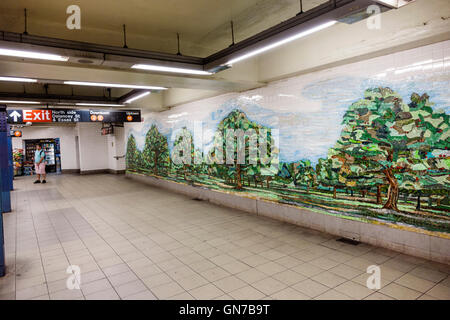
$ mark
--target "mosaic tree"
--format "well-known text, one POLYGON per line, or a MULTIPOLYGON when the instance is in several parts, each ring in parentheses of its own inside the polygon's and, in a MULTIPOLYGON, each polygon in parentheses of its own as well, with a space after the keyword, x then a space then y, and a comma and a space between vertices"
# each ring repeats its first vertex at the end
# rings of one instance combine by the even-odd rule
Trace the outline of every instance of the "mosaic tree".
MULTIPOLYGON (((215 161, 214 165, 216 173, 222 177, 233 182, 236 189, 242 189, 243 174, 254 179, 256 184, 257 180, 264 174, 268 185, 272 174, 273 175, 277 173, 272 173, 271 161, 262 161, 261 156, 258 152, 260 145, 260 140, 264 135, 265 131, 267 135, 262 143, 266 143, 266 155, 261 155, 266 158, 272 158, 278 151, 276 150, 270 129, 249 120, 244 112, 237 109, 234 110, 219 123, 215 137, 214 145, 221 145, 224 159, 220 162, 215 161)), ((211 150, 209 157, 214 159, 216 150, 211 150)))
POLYGON ((337 170, 332 168, 332 159, 326 159, 320 158, 316 166, 316 170, 317 182, 322 185, 328 187, 333 187, 333 198, 336 198, 337 188, 342 185, 339 181, 339 175, 337 170))
POLYGON ((176 170, 183 170, 184 179, 186 180, 188 173, 193 172, 195 161, 195 152, 192 134, 186 127, 183 127, 177 134, 175 138, 172 153, 172 161, 176 170))
POLYGON ((295 174, 295 178, 296 184, 298 184, 306 187, 307 192, 309 192, 309 188, 313 187, 316 183, 316 174, 310 160, 302 160, 296 163, 295 174))
POLYGON ((436 112, 430 107, 427 95, 420 96, 416 94, 412 94, 412 103, 408 105, 404 103, 400 96, 389 88, 376 88, 367 90, 364 98, 352 104, 344 115, 343 121, 344 127, 334 148, 330 150, 329 157, 333 162, 333 167, 340 167, 341 172, 346 170, 348 179, 352 180, 354 172, 357 176, 371 175, 372 183, 382 178, 388 185, 387 201, 382 208, 399 211, 397 206, 400 186, 399 182, 405 174, 414 175, 424 174, 428 169, 448 171, 448 154, 443 162, 430 159, 425 156, 438 150, 445 151, 449 143, 449 123, 448 116, 443 112, 436 112))
POLYGON ((419 118, 415 126, 425 132, 424 137, 426 141, 430 142, 430 148, 422 148, 415 150, 412 155, 414 162, 410 170, 403 173, 399 180, 400 188, 409 192, 417 195, 417 202, 416 209, 421 210, 421 195, 424 194, 428 195, 430 206, 431 204, 431 196, 435 194, 438 200, 438 206, 441 199, 448 195, 450 188, 450 152, 448 148, 450 144, 449 117, 444 111, 433 111, 427 93, 421 96, 415 93, 411 97, 411 102, 409 106, 411 112, 419 114, 419 118))
POLYGON ((139 151, 136 146, 136 142, 135 138, 133 134, 130 134, 127 143, 126 160, 126 164, 127 168, 132 169, 136 169, 138 164, 139 152, 139 151))
POLYGON ((142 155, 145 168, 152 169, 154 174, 158 174, 162 169, 164 172, 168 168, 170 160, 169 153, 167 138, 159 132, 158 128, 153 124, 146 134, 145 143, 142 155))

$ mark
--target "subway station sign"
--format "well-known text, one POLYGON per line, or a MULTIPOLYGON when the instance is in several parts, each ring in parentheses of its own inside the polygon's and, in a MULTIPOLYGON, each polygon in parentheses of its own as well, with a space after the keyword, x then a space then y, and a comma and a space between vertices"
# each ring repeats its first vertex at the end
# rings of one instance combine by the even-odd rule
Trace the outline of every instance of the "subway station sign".
POLYGON ((110 123, 137 122, 141 122, 141 114, 139 110, 120 110, 116 111, 100 110, 87 110, 65 109, 13 109, 7 110, 8 118, 8 123, 13 124, 18 124, 30 122, 33 123, 66 123, 89 122, 105 122, 110 123))

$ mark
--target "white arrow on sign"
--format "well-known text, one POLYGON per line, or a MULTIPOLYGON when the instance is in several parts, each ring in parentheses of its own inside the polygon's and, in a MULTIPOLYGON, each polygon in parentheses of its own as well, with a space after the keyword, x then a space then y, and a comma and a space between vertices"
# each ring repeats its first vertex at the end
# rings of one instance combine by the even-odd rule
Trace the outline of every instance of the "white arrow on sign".
POLYGON ((10 117, 14 118, 14 122, 17 122, 19 117, 21 117, 21 114, 19 112, 15 111, 13 111, 10 115, 10 117))

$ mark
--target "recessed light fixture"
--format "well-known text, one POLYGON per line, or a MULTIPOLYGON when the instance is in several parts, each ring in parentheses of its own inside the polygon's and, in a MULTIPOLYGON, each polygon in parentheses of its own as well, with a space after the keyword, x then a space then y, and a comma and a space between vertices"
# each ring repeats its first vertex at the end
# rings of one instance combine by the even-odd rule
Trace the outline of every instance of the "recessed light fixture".
POLYGON ((225 63, 225 65, 231 65, 235 63, 254 56, 282 45, 287 43, 304 37, 311 34, 327 28, 337 23, 337 21, 332 20, 301 32, 297 34, 263 47, 247 53, 232 59, 225 63))
POLYGON ((67 57, 53 54, 38 52, 19 50, 0 48, 0 55, 24 58, 37 59, 45 60, 60 61, 67 61, 70 59, 67 57))
POLYGON ((10 100, 0 100, 0 103, 13 104, 40 104, 40 102, 30 101, 26 101, 10 100))
POLYGON ((35 79, 26 78, 12 77, 0 77, 0 81, 4 81, 19 82, 27 82, 34 83, 38 81, 35 79))
POLYGON ((147 91, 132 97, 125 101, 125 104, 128 104, 134 101, 150 94, 150 91, 147 91))
POLYGON ((122 104, 110 104, 94 103, 76 103, 77 106, 94 106, 111 107, 118 107, 125 106, 122 104))
POLYGON ((159 90, 165 90, 168 89, 164 87, 150 86, 134 85, 124 84, 104 83, 89 82, 75 81, 64 81, 64 84, 70 85, 91 86, 103 87, 122 88, 138 89, 159 90))
POLYGON ((167 72, 174 73, 190 74, 201 75, 210 75, 213 73, 207 71, 191 69, 184 68, 170 67, 161 66, 144 64, 136 64, 131 67, 131 68, 135 69, 139 69, 153 71, 167 72))

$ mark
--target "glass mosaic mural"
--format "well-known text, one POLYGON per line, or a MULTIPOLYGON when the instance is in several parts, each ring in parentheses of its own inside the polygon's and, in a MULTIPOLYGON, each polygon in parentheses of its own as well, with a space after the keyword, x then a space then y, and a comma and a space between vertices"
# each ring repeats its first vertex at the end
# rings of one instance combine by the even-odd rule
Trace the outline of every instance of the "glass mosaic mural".
POLYGON ((227 94, 182 105, 165 112, 144 115, 145 122, 127 126, 127 173, 151 175, 160 178, 249 197, 253 197, 306 208, 314 211, 372 223, 381 223, 448 236, 450 232, 450 141, 449 117, 450 104, 450 41, 441 43, 299 76, 272 83, 262 88, 242 93, 227 94), (227 130, 236 130, 245 134, 227 137, 227 130))

